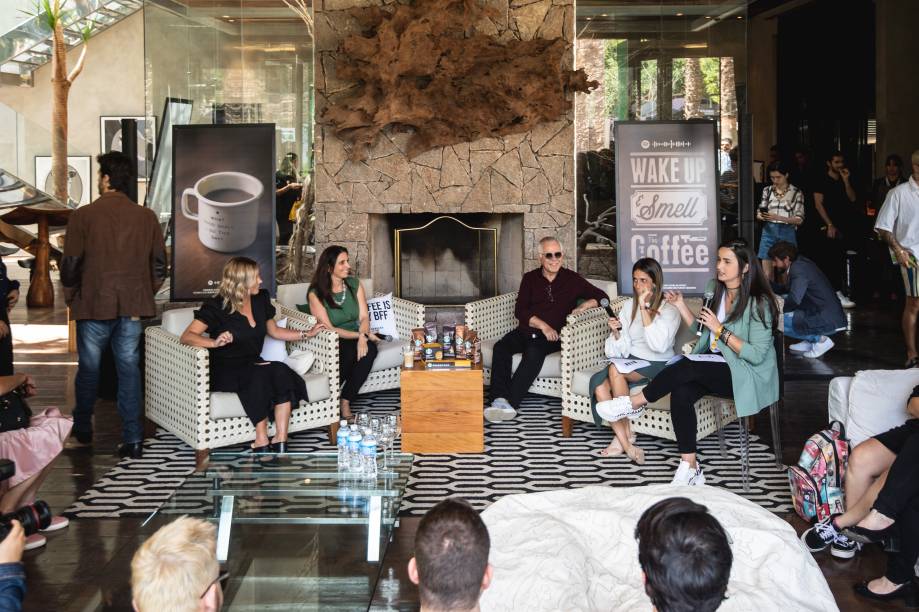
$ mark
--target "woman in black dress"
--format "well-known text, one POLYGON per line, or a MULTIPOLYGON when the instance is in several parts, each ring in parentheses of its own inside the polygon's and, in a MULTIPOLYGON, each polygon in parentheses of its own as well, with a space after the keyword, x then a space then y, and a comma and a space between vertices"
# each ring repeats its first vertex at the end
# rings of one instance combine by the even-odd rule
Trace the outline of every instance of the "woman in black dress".
POLYGON ((210 371, 211 391, 237 393, 247 415, 255 426, 256 437, 252 447, 254 452, 286 452, 289 421, 293 406, 308 399, 304 380, 284 363, 263 361, 260 356, 266 333, 273 338, 290 342, 314 336, 324 327, 319 323, 308 331, 290 330, 278 327, 274 321, 275 309, 266 290, 260 290, 261 280, 257 263, 245 257, 234 257, 225 264, 217 296, 204 302, 194 315, 195 319, 181 335, 181 343, 210 349, 210 371), (270 441, 268 435, 268 420, 273 417, 276 424, 276 435, 270 441))

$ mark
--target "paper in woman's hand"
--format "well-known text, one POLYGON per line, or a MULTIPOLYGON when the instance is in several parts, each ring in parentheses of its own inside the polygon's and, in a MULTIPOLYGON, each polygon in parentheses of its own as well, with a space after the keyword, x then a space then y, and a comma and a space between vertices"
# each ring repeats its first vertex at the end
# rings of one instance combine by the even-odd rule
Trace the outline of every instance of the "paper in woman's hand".
POLYGON ((635 371, 635 370, 649 366, 650 362, 641 359, 619 358, 613 358, 608 361, 614 365, 620 373, 625 374, 635 371))

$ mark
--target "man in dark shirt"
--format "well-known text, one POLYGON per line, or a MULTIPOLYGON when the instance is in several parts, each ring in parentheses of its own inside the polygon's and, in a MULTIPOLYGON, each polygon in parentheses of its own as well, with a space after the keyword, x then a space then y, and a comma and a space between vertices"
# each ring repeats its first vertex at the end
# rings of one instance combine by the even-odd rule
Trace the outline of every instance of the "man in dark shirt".
POLYGON ((519 325, 495 344, 492 361, 491 393, 492 403, 485 411, 485 418, 491 422, 513 419, 524 395, 537 377, 547 354, 561 350, 560 332, 569 314, 597 307, 606 294, 578 274, 562 266, 562 247, 555 237, 545 237, 539 242, 539 258, 541 267, 525 274, 521 282, 515 307, 515 315, 519 325), (522 361, 512 377, 512 358, 515 353, 522 353, 522 361), (586 300, 578 306, 578 300, 586 300))
POLYGON ((814 187, 814 205, 822 225, 820 229, 825 232, 826 240, 822 249, 821 267, 831 282, 843 307, 852 308, 856 304, 843 294, 846 250, 855 250, 862 236, 860 216, 855 206, 856 193, 850 181, 850 173, 841 152, 835 151, 826 158, 827 172, 814 187))

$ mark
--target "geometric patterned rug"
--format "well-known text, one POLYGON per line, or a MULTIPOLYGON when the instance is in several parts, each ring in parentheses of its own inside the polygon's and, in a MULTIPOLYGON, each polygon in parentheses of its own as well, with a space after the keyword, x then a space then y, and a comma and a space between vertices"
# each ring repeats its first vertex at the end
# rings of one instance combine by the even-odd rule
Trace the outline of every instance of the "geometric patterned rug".
MULTIPOLYGON (((571 438, 561 437, 561 408, 559 399, 528 394, 515 420, 485 425, 485 453, 477 454, 416 455, 400 512, 404 515, 419 515, 447 496, 462 496, 480 511, 504 495, 597 485, 627 487, 669 483, 680 461, 675 442, 639 434, 637 443, 646 451, 646 465, 638 466, 623 456, 600 459, 590 453, 609 444, 611 430, 577 423, 571 438)), ((145 517, 160 507, 193 472, 195 456, 191 448, 171 434, 161 432, 146 441, 143 459, 118 463, 65 511, 68 516, 82 518, 145 517)), ((725 428, 727 456, 722 458, 716 434, 699 441, 698 450, 709 485, 728 489, 777 514, 793 510, 785 471, 776 468, 772 450, 751 433, 749 449, 749 492, 743 492, 740 453, 741 426, 735 423, 725 428)), ((389 390, 366 395, 354 402, 353 410, 384 414, 399 409, 399 390, 389 390)), ((291 451, 334 451, 324 429, 299 432, 290 436, 291 451)))

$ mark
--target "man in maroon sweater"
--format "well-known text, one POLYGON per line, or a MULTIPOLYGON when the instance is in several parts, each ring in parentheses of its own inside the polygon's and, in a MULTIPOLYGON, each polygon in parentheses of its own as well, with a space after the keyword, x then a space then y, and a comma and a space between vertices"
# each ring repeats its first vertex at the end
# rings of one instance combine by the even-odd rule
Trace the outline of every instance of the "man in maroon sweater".
POLYGON ((492 361, 491 393, 492 403, 485 411, 485 417, 490 423, 513 419, 523 397, 538 375, 546 356, 561 349, 560 332, 569 314, 597 307, 606 294, 575 272, 562 266, 562 247, 555 237, 546 237, 540 240, 539 249, 540 268, 526 273, 521 282, 515 307, 515 315, 519 325, 495 344, 492 361), (512 356, 517 353, 522 353, 522 361, 512 377, 512 356), (577 300, 585 300, 579 306, 577 300))

